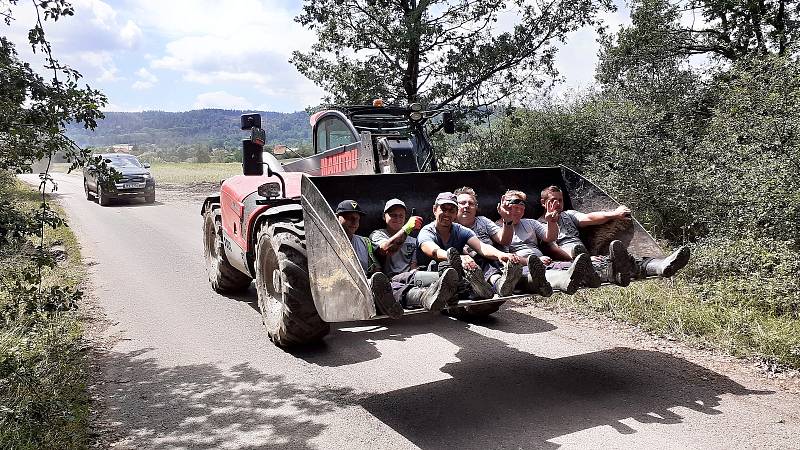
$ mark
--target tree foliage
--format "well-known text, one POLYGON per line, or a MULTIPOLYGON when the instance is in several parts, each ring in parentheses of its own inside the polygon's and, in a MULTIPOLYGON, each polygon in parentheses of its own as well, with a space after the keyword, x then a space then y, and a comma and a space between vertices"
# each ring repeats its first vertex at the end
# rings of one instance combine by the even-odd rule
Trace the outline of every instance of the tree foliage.
POLYGON ((669 0, 634 0, 631 4, 632 26, 624 27, 618 34, 603 37, 605 67, 601 64, 599 81, 604 82, 606 77, 615 73, 614 68, 644 65, 653 69, 674 64, 675 58, 681 59, 693 55, 705 55, 717 61, 733 62, 749 56, 774 54, 781 56, 789 56, 797 53, 797 45, 800 38, 800 2, 789 0, 695 0, 688 2, 669 0))
MULTIPOLYGON (((101 93, 87 86, 79 87, 80 73, 55 59, 44 33, 43 21, 59 19, 73 14, 72 6, 64 0, 37 0, 32 3, 37 19, 27 36, 32 49, 45 59, 42 75, 30 63, 22 60, 12 42, 5 36, 0 37, 0 202, 0 405, 0 441, 12 448, 85 448, 85 393, 77 321, 63 314, 75 309, 82 293, 75 286, 56 283, 45 285, 42 278, 56 262, 45 240, 45 228, 62 225, 63 221, 48 204, 44 191, 44 184, 52 180, 46 170, 41 176, 42 186, 39 207, 33 211, 13 198, 21 195, 12 173, 30 172, 33 162, 63 151, 74 166, 82 165, 88 154, 66 138, 64 127, 70 123, 78 123, 87 128, 94 128, 106 99, 101 93)), ((9 0, 2 14, 7 25, 11 23, 17 0, 9 0)))
POLYGON ((325 100, 331 103, 364 104, 379 96, 392 102, 419 102, 438 107, 446 105, 485 105, 494 103, 530 88, 543 85, 546 79, 558 75, 554 66, 555 44, 564 41, 570 32, 587 25, 595 25, 598 11, 612 6, 609 0, 484 0, 307 0, 296 21, 316 32, 318 40, 309 52, 294 52, 292 60, 300 72, 331 93, 325 100), (518 19, 510 31, 498 29, 499 20, 515 15, 518 19))

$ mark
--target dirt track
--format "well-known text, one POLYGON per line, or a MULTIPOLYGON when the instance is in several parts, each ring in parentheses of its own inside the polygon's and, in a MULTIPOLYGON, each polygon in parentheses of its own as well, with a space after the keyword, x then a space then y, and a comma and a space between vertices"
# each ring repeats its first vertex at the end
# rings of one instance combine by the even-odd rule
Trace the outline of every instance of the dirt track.
POLYGON ((322 346, 292 355, 269 344, 256 306, 254 289, 244 297, 228 298, 215 294, 208 285, 203 267, 199 194, 161 189, 154 206, 136 202, 103 208, 84 199, 80 176, 56 174, 59 198, 67 210, 90 270, 94 323, 104 346, 95 362, 97 381, 92 389, 98 411, 94 423, 101 445, 117 448, 259 448, 269 447, 328 448, 591 448, 603 447, 686 448, 800 448, 800 397, 795 380, 781 384, 758 375, 748 364, 687 349, 678 344, 649 338, 626 326, 557 313, 524 304, 506 305, 489 324, 471 325, 439 315, 419 315, 396 321, 336 325, 322 346))

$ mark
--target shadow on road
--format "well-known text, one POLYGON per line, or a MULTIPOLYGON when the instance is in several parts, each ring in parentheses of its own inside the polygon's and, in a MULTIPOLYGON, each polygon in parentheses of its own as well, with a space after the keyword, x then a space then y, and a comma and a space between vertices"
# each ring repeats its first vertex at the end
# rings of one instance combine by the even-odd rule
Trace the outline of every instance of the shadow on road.
MULTIPOLYGON (((424 334, 436 334, 446 338, 449 333, 476 334, 468 329, 469 324, 451 319, 437 313, 408 316, 399 321, 385 320, 332 324, 331 333, 322 343, 297 349, 290 351, 293 355, 311 363, 322 366, 337 367, 364 362, 379 358, 381 355, 374 342, 387 340, 404 341, 414 336, 424 334)), ((509 309, 503 309, 479 325, 508 333, 521 334, 535 334, 555 330, 555 326, 541 319, 509 309)))
POLYGON ((636 429, 620 421, 629 418, 641 423, 677 424, 683 422, 683 417, 669 409, 681 406, 708 415, 721 414, 718 409, 721 394, 747 395, 772 393, 749 390, 725 377, 698 365, 660 352, 618 348, 553 359, 541 357, 511 348, 503 341, 454 327, 446 327, 435 332, 460 348, 456 355, 459 361, 445 365, 441 370, 452 378, 371 396, 360 403, 366 410, 418 446, 424 448, 553 448, 559 446, 547 440, 594 427, 608 425, 623 434, 636 433, 636 429))
POLYGON ((295 384, 283 376, 263 374, 244 363, 223 371, 212 363, 172 367, 164 367, 146 355, 151 349, 144 349, 136 352, 107 354, 103 358, 105 383, 97 388, 108 400, 100 418, 92 424, 93 437, 103 440, 95 444, 102 446, 124 437, 124 448, 187 448, 208 449, 231 448, 263 448, 266 444, 292 448, 313 448, 309 442, 323 431, 325 426, 314 421, 315 417, 356 402, 350 388, 307 387, 295 384), (252 444, 230 441, 233 434, 252 444), (114 405, 138 405, 140 408, 120 408, 114 405))
MULTIPOLYGON (((111 208, 119 208, 142 207, 152 207, 164 205, 165 204, 156 200, 152 203, 148 203, 143 200, 145 199, 123 199, 121 200, 112 200, 109 205, 104 207, 111 208)), ((96 198, 93 202, 97 203, 96 198)))
MULTIPOLYGON (((460 348, 455 356, 460 360, 446 365, 440 370, 453 378, 370 396, 359 402, 366 410, 416 445, 423 448, 546 448, 559 446, 547 440, 598 426, 610 426, 623 435, 636 433, 636 429, 620 421, 630 418, 640 423, 678 424, 685 418, 669 409, 683 407, 708 415, 722 414, 717 408, 723 394, 745 395, 773 393, 749 390, 727 378, 700 366, 664 353, 626 348, 617 348, 554 359, 541 357, 510 347, 506 342, 474 332, 464 322, 428 315, 412 317, 399 322, 378 323, 352 331, 336 330, 322 346, 293 353, 309 362, 323 366, 338 366, 357 363, 381 357, 375 343, 382 340, 405 340, 417 334, 434 333, 460 348)), ((505 308, 491 320, 481 325, 491 329, 516 334, 533 334, 551 331, 556 328, 546 321, 505 308)))

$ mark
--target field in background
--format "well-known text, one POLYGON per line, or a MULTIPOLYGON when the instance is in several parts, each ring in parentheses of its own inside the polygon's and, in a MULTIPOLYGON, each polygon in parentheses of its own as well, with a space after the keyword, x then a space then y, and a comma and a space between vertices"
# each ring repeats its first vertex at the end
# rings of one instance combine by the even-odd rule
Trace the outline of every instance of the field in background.
MULTIPOLYGON (((157 163, 152 165, 151 172, 156 179, 157 184, 172 184, 185 185, 212 182, 216 183, 234 175, 242 174, 242 167, 241 163, 157 163)), ((55 173, 66 173, 70 165, 67 163, 57 163, 52 165, 51 171, 55 173)), ((80 177, 81 171, 78 169, 72 172, 80 177)))

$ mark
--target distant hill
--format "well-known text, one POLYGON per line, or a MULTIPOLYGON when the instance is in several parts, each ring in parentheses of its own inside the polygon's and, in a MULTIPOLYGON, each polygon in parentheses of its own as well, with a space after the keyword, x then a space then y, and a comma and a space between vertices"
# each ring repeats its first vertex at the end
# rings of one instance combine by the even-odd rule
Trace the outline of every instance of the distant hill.
MULTIPOLYGON (((67 128, 67 135, 82 147, 103 147, 118 144, 131 144, 144 147, 167 149, 196 144, 204 144, 211 148, 238 148, 247 134, 239 129, 241 114, 249 111, 213 109, 203 109, 184 112, 147 111, 141 112, 107 112, 94 131, 90 131, 78 126, 72 125, 67 128)), ((311 132, 307 112, 288 113, 262 112, 262 127, 266 130, 268 143, 273 144, 281 143, 291 147, 309 147, 311 143, 311 132)))

